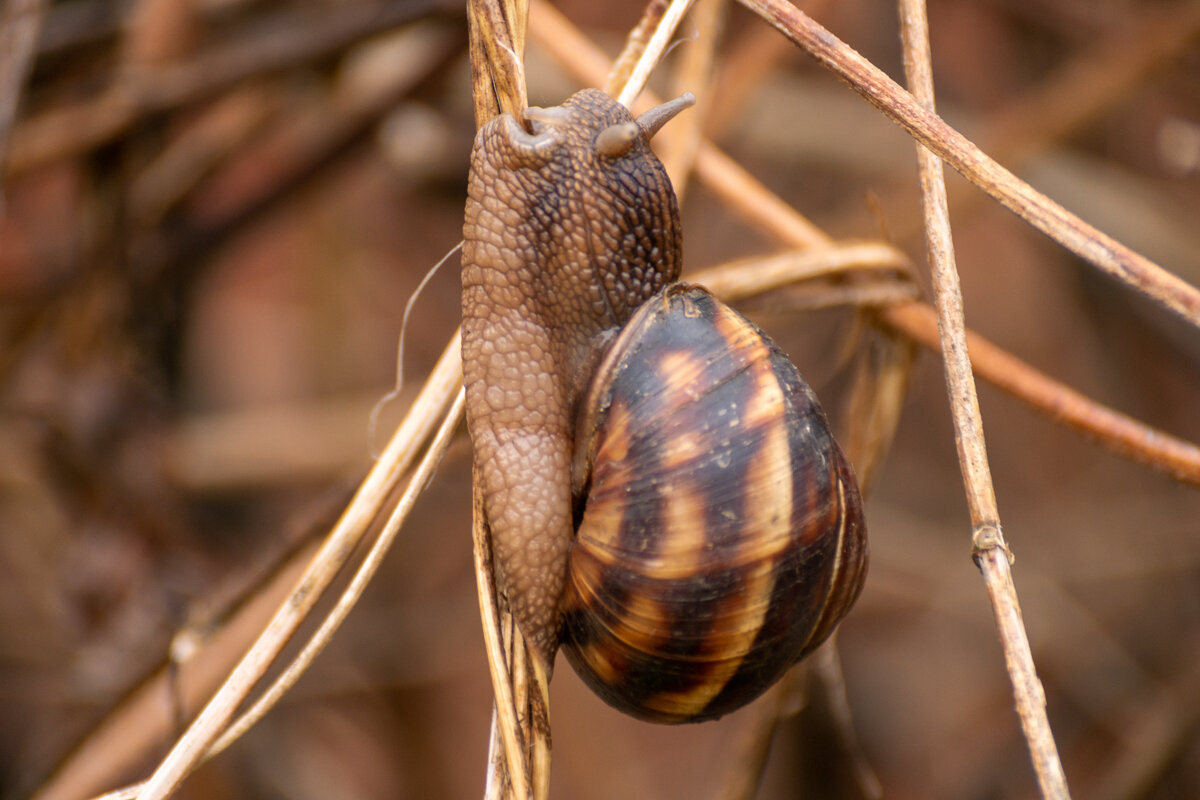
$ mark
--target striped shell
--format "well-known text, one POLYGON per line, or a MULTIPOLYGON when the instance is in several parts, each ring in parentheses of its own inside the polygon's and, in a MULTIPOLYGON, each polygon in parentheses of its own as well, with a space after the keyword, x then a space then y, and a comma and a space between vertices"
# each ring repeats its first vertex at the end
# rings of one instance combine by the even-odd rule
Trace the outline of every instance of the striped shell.
POLYGON ((860 592, 868 559, 865 528, 853 470, 832 437, 817 399, 789 360, 761 330, 698 287, 673 283, 641 307, 605 355, 581 412, 580 432, 574 467, 578 527, 563 605, 565 654, 579 675, 610 705, 642 719, 669 723, 706 720, 727 714, 757 697, 830 634, 860 592))

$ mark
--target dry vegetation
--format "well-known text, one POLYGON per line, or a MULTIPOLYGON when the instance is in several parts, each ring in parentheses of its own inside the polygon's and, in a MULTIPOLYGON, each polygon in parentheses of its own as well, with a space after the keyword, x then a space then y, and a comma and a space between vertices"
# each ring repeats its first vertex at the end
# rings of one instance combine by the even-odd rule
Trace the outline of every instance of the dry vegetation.
MULTIPOLYGON (((204 0, 0 1, 0 151, 5 163, 0 227, 0 797, 80 798, 147 776, 255 634, 340 511, 456 327, 460 298, 454 257, 413 306, 404 348, 405 389, 370 427, 371 410, 391 387, 404 304, 428 269, 459 240, 473 118, 465 18, 458 3, 204 0)), ((995 487, 1027 627, 1067 777, 1077 797, 1200 796, 1200 496, 1194 487, 1110 453, 983 382, 980 401, 995 487)), ((1196 287, 1200 274, 1200 4, 1193 0, 931 0, 933 71, 941 114, 990 155, 1090 222, 1196 287)), ((373 584, 332 645, 273 713, 184 784, 177 797, 479 797, 483 786, 491 697, 471 564, 470 446, 457 437, 373 584)), ((986 592, 971 557, 971 531, 940 360, 926 349, 917 357, 894 446, 875 476, 868 511, 873 557, 867 589, 839 633, 846 688, 863 754, 890 798, 1024 798, 1037 794, 986 592)), ((954 175, 948 193, 968 326, 1088 396, 1189 441, 1200 440, 1200 334, 1194 326, 1097 272, 954 175)), ((662 95, 695 90, 706 136, 835 239, 881 239, 908 253, 926 284, 917 163, 910 137, 762 22, 732 5, 724 19, 712 76, 678 88, 665 68, 650 83, 662 95)), ((626 720, 594 699, 562 665, 551 688, 555 797, 710 797, 752 711, 700 726, 666 729, 626 720)), ((863 797, 859 757, 846 749, 821 684, 809 680, 779 723, 759 797, 863 797)), ((847 310, 796 311, 812 298, 787 293, 751 306, 758 321, 786 346, 841 425, 855 320, 847 310)), ((682 206, 688 271, 779 248, 761 226, 746 224, 693 175, 682 206)), ((894 4, 845 0, 800 5, 899 82, 905 80, 894 4)), ((555 5, 613 56, 643 4, 571 2, 555 5)), ((554 105, 580 85, 531 38, 526 65, 530 104, 554 105)), ((701 47, 685 40, 669 61, 701 47)))

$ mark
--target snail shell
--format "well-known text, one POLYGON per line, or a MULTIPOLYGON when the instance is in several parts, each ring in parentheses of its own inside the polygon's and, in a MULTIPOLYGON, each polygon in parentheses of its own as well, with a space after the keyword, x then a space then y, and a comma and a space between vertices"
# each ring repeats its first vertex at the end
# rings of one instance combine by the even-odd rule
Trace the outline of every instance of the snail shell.
POLYGON ((820 403, 789 360, 760 329, 698 287, 674 283, 639 308, 601 362, 582 409, 574 466, 578 533, 571 550, 564 603, 564 650, 577 673, 609 704, 636 717, 657 722, 698 721, 722 716, 759 696, 794 663, 824 641, 858 596, 866 572, 867 548, 861 502, 850 464, 832 437, 820 403))

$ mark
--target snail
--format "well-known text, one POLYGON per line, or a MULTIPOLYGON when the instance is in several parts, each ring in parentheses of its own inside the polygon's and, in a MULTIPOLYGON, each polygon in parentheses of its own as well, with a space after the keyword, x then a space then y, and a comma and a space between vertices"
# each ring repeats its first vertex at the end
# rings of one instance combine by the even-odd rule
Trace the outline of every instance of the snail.
POLYGON ((475 467, 491 532, 499 582, 524 638, 549 674, 559 646, 586 683, 609 704, 642 719, 672 723, 716 718, 754 699, 829 635, 861 591, 867 558, 864 518, 853 470, 833 437, 816 397, 783 352, 758 328, 698 286, 677 282, 682 262, 677 202, 665 171, 647 144, 659 127, 692 102, 690 94, 633 118, 624 107, 597 90, 584 90, 557 107, 526 109, 524 124, 505 114, 481 127, 473 150, 464 228, 463 269, 463 367, 475 467))

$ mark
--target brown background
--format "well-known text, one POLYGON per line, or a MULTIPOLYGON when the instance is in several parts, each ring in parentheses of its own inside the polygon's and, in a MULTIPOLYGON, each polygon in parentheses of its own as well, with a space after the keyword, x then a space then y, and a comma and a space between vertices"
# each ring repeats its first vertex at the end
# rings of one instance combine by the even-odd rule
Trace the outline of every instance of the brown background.
MULTIPOLYGON (((411 36, 445 40, 445 55, 410 92, 349 123, 416 50, 412 39, 348 47, 159 113, 143 113, 100 146, 8 177, 0 226, 0 797, 26 797, 80 739, 160 665, 177 630, 196 630, 335 517, 405 403, 389 403, 372 441, 367 414, 392 383, 403 306, 426 271, 459 239, 472 124, 462 16, 451 10, 411 36), (205 129, 232 130, 198 182, 161 166, 167 153, 190 152, 205 129), (181 196, 155 205, 153 174, 181 196), (321 144, 340 125, 351 127, 345 141, 321 144)), ((1015 578, 1068 776, 1078 797, 1120 787, 1123 769, 1148 776, 1143 797, 1200 795, 1200 493, 1103 452, 984 384, 980 398, 1004 528, 1016 554, 1015 578)), ((490 698, 469 557, 469 447, 460 436, 362 604, 313 670, 252 734, 188 781, 180 797, 472 797, 481 794, 490 698)), ((890 798, 1031 797, 1034 788, 982 583, 969 558, 969 528, 938 359, 920 354, 897 440, 867 507, 874 561, 865 591, 839 636, 849 698, 865 753, 890 798)), ((1137 32, 1195 3, 1052 0, 933 0, 930 11, 938 100, 945 117, 1051 196, 1195 285, 1200 279, 1200 49, 1193 44, 1106 92, 1102 111, 1055 142, 1037 142, 1048 113, 1021 116, 1044 85, 1089 79, 1070 70, 1155 50, 1137 32)), ((955 177, 949 187, 969 325, 1016 354, 1099 400, 1185 438, 1200 440, 1200 335, 1105 279, 955 177)), ((887 237, 921 261, 913 148, 903 133, 797 51, 781 50, 768 78, 719 99, 737 110, 716 141, 835 237, 887 237)), ((268 2, 116 3, 75 0, 52 7, 22 105, 22 120, 89 103, 131 73, 280 30, 309 13, 313 30, 353 4, 268 2), (97 14, 74 40, 68 12, 97 14), (135 7, 154 23, 121 34, 135 7)), ((667 729, 629 721, 603 706, 560 664, 552 692, 555 797, 706 797, 724 772, 740 716, 702 726, 667 729)), ((760 797, 861 797, 816 689, 804 709, 780 728, 760 797)), ((847 315, 756 316, 788 349, 838 420, 847 315)), ((772 249, 695 186, 683 207, 688 270, 772 249)), ((813 8, 814 17, 896 78, 902 77, 895 10, 887 3, 846 0, 813 8)), ((409 390, 435 361, 459 316, 455 257, 416 302, 403 351, 409 390)), ((639 4, 570 2, 562 10, 614 53, 639 4)), ((576 88, 533 48, 528 61, 531 103, 551 105, 576 88)), ((722 57, 772 47, 760 24, 739 8, 729 13, 722 57)), ((149 748, 117 782, 144 776, 174 735, 149 733, 149 748)), ((170 710, 165 691, 151 715, 170 710)))

